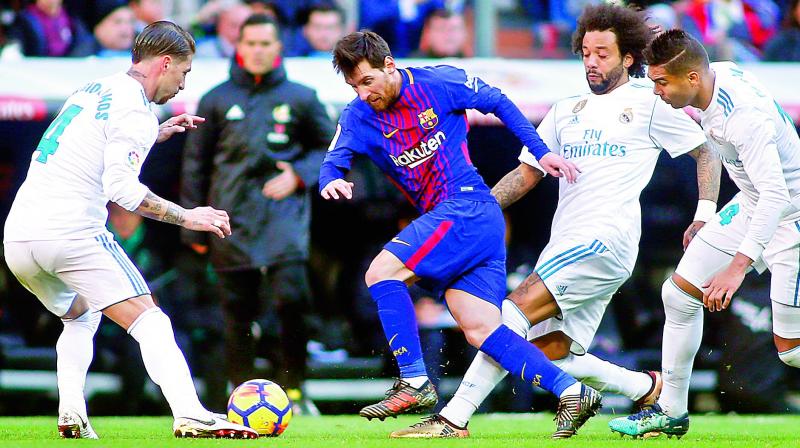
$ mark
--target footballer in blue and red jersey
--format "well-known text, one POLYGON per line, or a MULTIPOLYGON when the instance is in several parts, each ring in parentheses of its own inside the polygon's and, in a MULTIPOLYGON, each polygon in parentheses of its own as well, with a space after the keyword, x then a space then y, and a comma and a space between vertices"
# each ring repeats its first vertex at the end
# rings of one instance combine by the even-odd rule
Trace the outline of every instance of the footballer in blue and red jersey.
POLYGON ((468 123, 465 110, 472 109, 497 115, 538 159, 549 152, 533 127, 512 102, 499 90, 455 67, 398 68, 402 82, 397 100, 385 110, 377 111, 361 98, 356 98, 342 112, 336 133, 320 170, 320 190, 334 180, 342 178, 350 168, 353 154, 367 155, 403 193, 422 215, 384 246, 421 280, 421 285, 439 295, 451 288, 462 290, 499 306, 505 296, 505 270, 504 221, 499 205, 471 162, 467 146, 468 123))

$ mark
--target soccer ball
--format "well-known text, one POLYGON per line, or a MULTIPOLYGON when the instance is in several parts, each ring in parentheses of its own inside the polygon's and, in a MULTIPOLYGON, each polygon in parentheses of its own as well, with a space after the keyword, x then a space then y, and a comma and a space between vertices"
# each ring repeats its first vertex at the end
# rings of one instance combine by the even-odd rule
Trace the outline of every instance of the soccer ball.
POLYGON ((292 418, 292 403, 283 390, 278 384, 264 379, 253 379, 243 383, 234 389, 229 399, 227 411, 229 421, 249 427, 255 430, 262 436, 277 436, 283 433, 292 418))

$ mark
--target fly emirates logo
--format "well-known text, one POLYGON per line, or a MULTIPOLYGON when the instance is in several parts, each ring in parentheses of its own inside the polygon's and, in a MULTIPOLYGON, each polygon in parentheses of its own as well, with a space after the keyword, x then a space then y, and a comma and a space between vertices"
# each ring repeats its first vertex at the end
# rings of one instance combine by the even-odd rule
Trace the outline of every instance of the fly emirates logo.
POLYGON ((428 139, 420 142, 419 146, 403 151, 399 156, 389 155, 397 167, 406 167, 413 169, 431 158, 435 155, 435 151, 441 146, 442 141, 446 140, 445 132, 439 131, 428 139))
POLYGON ((576 144, 569 144, 567 143, 562 145, 562 156, 566 159, 572 159, 582 157, 598 156, 603 157, 625 157, 627 153, 626 145, 619 145, 603 140, 603 131, 596 129, 586 129, 583 133, 583 141, 576 144))

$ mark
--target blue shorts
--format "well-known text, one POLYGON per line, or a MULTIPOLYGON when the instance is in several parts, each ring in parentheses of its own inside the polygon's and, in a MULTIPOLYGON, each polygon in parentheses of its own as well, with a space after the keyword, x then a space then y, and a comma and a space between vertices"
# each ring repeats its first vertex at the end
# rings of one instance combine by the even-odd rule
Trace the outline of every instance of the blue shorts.
POLYGON ((396 256, 421 279, 419 285, 441 297, 447 289, 456 289, 465 291, 499 307, 506 294, 506 255, 504 239, 505 224, 501 209, 493 198, 476 200, 459 198, 452 198, 442 202, 428 212, 413 221, 388 243, 383 248, 396 256))

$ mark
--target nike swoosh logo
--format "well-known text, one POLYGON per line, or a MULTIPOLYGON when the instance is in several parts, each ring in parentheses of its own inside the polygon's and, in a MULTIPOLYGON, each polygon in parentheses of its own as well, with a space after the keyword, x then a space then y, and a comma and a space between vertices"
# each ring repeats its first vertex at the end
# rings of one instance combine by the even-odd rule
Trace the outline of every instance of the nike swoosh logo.
POLYGON ((397 127, 396 129, 387 134, 388 133, 383 133, 383 136, 388 139, 389 138, 391 138, 394 134, 398 132, 399 130, 397 127))
POLYGON ((405 245, 410 247, 411 245, 408 243, 399 239, 396 237, 395 237, 391 239, 391 242, 405 245))
POLYGON ((400 333, 396 333, 389 341, 389 345, 391 346, 391 345, 394 340, 399 334, 400 333))
POLYGON ((215 425, 216 421, 213 419, 209 421, 206 421, 195 418, 189 417, 183 417, 186 419, 195 421, 200 423, 204 425, 211 426, 215 425))

